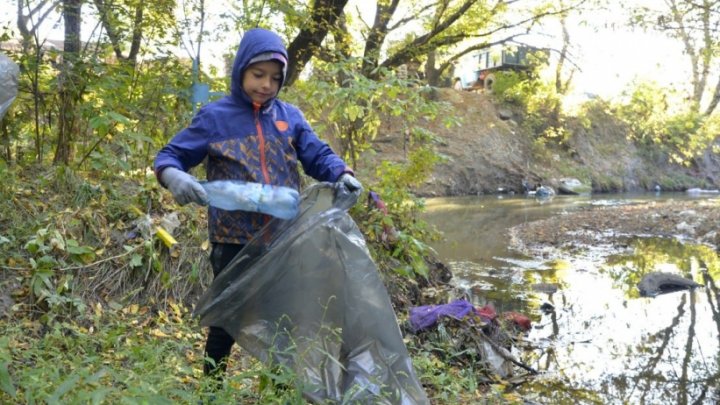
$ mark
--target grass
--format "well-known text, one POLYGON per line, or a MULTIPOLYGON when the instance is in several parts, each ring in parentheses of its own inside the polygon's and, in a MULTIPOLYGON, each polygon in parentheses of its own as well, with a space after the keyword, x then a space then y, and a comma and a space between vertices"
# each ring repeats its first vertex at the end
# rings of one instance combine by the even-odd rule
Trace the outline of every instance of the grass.
POLYGON ((0 403, 94 404, 107 403, 150 404, 195 404, 212 396, 219 403, 291 403, 287 399, 297 400, 298 394, 288 391, 278 393, 268 389, 260 389, 260 382, 268 376, 269 371, 257 362, 243 356, 238 349, 232 359, 226 382, 218 390, 214 380, 205 377, 202 372, 204 336, 201 329, 185 307, 171 303, 169 312, 131 305, 117 310, 97 303, 85 315, 72 319, 54 319, 45 323, 24 319, 20 322, 9 322, 5 320, 0 323, 5 333, 0 339, 0 403))
MULTIPOLYGON (((276 368, 269 368, 248 356, 236 347, 230 360, 226 379, 219 388, 213 379, 204 376, 202 372, 204 333, 187 308, 171 302, 167 312, 133 304, 125 307, 97 304, 88 307, 86 313, 73 318, 49 317, 44 323, 22 316, 0 321, 4 334, 0 339, 0 404, 196 404, 213 399, 214 403, 273 404, 306 404, 295 385, 296 377, 286 371, 280 374, 276 368)), ((503 393, 506 387, 500 379, 490 385, 478 383, 476 370, 450 367, 436 354, 416 348, 409 344, 418 376, 435 404, 473 403, 502 404, 521 402, 516 395, 503 393)))
MULTIPOLYGON (((220 387, 202 374, 205 333, 188 311, 198 294, 207 288, 210 278, 204 211, 172 204, 170 196, 148 175, 91 179, 58 168, 35 172, 0 171, 8 181, 0 184, 0 323, 0 404, 197 404, 214 397, 216 403, 271 404, 304 404, 295 376, 260 363, 238 349, 234 350, 224 384, 220 387), (168 213, 177 213, 181 226, 173 233, 180 246, 169 250, 149 229, 162 224, 168 213)), ((482 371, 457 367, 441 360, 451 355, 417 346, 411 334, 405 339, 420 380, 433 404, 517 402, 500 380, 489 384, 482 371)), ((382 250, 382 246, 370 246, 372 251, 382 250)))

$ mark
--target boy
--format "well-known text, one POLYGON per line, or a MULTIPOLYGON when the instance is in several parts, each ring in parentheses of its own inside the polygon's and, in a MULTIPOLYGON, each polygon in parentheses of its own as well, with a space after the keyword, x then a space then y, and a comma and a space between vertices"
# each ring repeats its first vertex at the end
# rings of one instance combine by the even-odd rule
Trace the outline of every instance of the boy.
MULTIPOLYGON (((182 205, 192 202, 206 206, 209 198, 202 186, 187 171, 207 158, 207 180, 230 179, 289 187, 299 190, 300 180, 297 164, 301 164, 305 173, 319 181, 338 182, 357 194, 362 191, 362 186, 341 158, 335 154, 327 144, 318 139, 298 108, 276 98, 285 78, 287 66, 287 52, 280 37, 271 31, 255 28, 244 34, 234 61, 231 80, 231 94, 200 109, 189 127, 182 130, 157 154, 154 165, 157 178, 162 185, 169 189, 176 201, 182 205)), ((209 206, 209 236, 212 246, 210 261, 215 277, 269 219, 267 215, 241 211, 226 211, 209 206)), ((204 363, 204 374, 219 376, 225 372, 227 358, 235 340, 221 328, 210 327, 206 346, 206 357, 213 359, 204 363)))

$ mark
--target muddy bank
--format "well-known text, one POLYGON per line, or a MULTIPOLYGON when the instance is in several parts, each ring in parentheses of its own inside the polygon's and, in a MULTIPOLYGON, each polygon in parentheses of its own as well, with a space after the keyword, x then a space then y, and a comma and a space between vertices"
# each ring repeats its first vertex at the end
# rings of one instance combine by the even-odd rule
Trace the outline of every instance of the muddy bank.
MULTIPOLYGON (((610 115, 601 104, 590 110, 587 121, 568 119, 568 126, 572 134, 566 144, 554 147, 549 144, 539 148, 536 136, 527 132, 522 113, 497 104, 491 96, 483 93, 461 92, 450 89, 436 89, 433 97, 448 104, 450 108, 449 112, 461 124, 447 128, 441 120, 421 124, 436 135, 435 148, 444 160, 437 165, 430 178, 414 191, 420 196, 431 197, 494 194, 500 189, 522 192, 522 180, 533 184, 541 183, 557 188, 562 178, 575 178, 591 186, 594 192, 652 191, 657 183, 666 191, 681 191, 695 187, 707 189, 720 188, 720 155, 711 151, 696 159, 691 167, 670 164, 668 155, 661 151, 640 150, 627 137, 627 127, 610 115)), ((358 162, 358 172, 363 177, 372 177, 379 161, 403 162, 406 158, 407 137, 403 117, 385 119, 373 144, 375 153, 358 162)))
POLYGON ((628 237, 638 236, 673 237, 695 243, 712 246, 716 250, 720 249, 720 198, 711 199, 655 202, 641 202, 625 205, 590 207, 548 219, 522 224, 510 229, 512 247, 521 251, 527 251, 549 246, 564 249, 572 249, 600 243, 620 243, 628 237))

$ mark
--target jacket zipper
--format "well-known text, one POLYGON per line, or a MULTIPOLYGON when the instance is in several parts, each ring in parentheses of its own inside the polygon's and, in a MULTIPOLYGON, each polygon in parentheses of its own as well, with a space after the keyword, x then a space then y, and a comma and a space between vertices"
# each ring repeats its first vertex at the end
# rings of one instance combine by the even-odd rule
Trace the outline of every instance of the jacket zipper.
POLYGON ((260 111, 261 105, 253 102, 253 106, 255 118, 255 122, 258 136, 259 144, 259 148, 261 168, 264 180, 266 184, 271 184, 268 171, 267 166, 265 151, 265 141, 264 136, 260 119, 260 111))
MULTIPOLYGON (((267 171, 265 151, 265 141, 261 123, 260 118, 260 111, 261 105, 253 102, 253 108, 255 117, 255 121, 258 137, 261 168, 262 173, 266 184, 271 184, 268 171, 267 171)), ((265 226, 269 222, 271 217, 268 215, 263 215, 263 223, 265 226)), ((270 234, 265 232, 263 239, 265 243, 270 243, 270 234)))

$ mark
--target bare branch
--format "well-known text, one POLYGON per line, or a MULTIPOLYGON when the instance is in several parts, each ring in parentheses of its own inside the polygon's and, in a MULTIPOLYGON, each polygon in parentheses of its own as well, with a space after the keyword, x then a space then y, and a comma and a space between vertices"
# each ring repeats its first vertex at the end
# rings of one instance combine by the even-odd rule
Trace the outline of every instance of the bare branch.
POLYGON ((434 4, 430 3, 421 8, 417 13, 401 19, 394 24, 388 27, 388 31, 392 31, 407 23, 421 18, 422 14, 427 11, 431 9, 434 4))
POLYGON ((400 65, 415 58, 415 55, 425 54, 428 50, 442 46, 446 46, 456 44, 464 40, 474 38, 487 38, 499 32, 519 27, 533 21, 546 17, 562 14, 580 6, 588 0, 581 0, 573 5, 556 10, 545 11, 515 22, 504 24, 482 33, 476 34, 463 34, 444 37, 440 39, 436 39, 437 35, 451 25, 450 18, 443 25, 424 35, 416 38, 409 44, 399 51, 384 61, 381 65, 382 67, 389 68, 400 65))

